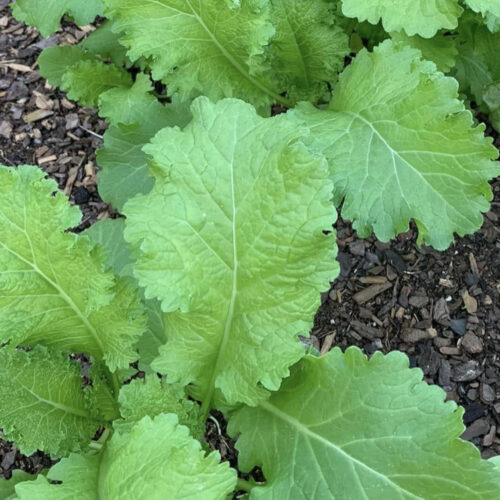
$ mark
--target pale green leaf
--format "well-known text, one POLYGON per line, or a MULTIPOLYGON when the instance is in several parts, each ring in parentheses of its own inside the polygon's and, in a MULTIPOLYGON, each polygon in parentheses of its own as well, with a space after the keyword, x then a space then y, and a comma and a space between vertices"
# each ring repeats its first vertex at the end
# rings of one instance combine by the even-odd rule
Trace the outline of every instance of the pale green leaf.
POLYGON ((84 60, 93 60, 93 56, 85 53, 79 46, 56 46, 45 49, 38 58, 38 62, 40 70, 40 74, 46 79, 51 86, 61 87, 63 76, 71 67, 84 60))
POLYGON ((403 30, 410 36, 419 35, 425 38, 431 38, 441 29, 452 29, 457 27, 457 20, 463 11, 457 0, 400 0, 396 3, 392 1, 382 0, 342 0, 342 12, 348 17, 356 18, 360 21, 366 21, 376 25, 381 19, 386 32, 397 32, 403 30))
POLYGON ((263 388, 277 389, 289 366, 304 354, 296 335, 307 335, 320 300, 320 292, 326 290, 339 271, 334 258, 334 234, 324 235, 336 218, 330 200, 332 187, 323 158, 309 155, 300 140, 305 131, 282 116, 271 119, 260 118, 249 104, 230 99, 213 104, 205 98, 198 98, 192 106, 193 121, 182 130, 164 128, 145 149, 153 158, 151 171, 156 181, 153 190, 128 202, 123 211, 127 217, 125 237, 138 251, 134 273, 149 298, 156 297, 161 300, 169 341, 152 367, 185 386, 193 381, 195 397, 210 406, 215 388, 220 389, 229 402, 241 401, 254 403, 265 394, 263 388))
POLYGON ((500 131, 500 82, 493 84, 489 85, 484 92, 483 99, 488 108, 490 115, 490 121, 492 126, 498 131, 500 131))
POLYGON ((396 42, 402 42, 413 48, 420 50, 424 59, 434 62, 439 70, 447 74, 455 65, 458 52, 456 44, 456 37, 447 35, 444 33, 439 33, 434 37, 429 39, 421 37, 417 35, 411 37, 402 32, 397 33, 391 33, 391 38, 396 42))
POLYGON ((130 74, 123 69, 111 64, 109 65, 97 59, 93 60, 83 60, 68 68, 62 76, 60 88, 67 92, 68 98, 77 101, 83 106, 92 107, 96 107, 101 94, 115 87, 122 87, 127 88, 131 86, 132 82, 130 74))
POLYGON ((118 66, 127 65, 127 66, 131 64, 126 55, 126 49, 120 44, 118 35, 112 31, 113 25, 112 21, 107 20, 102 24, 84 40, 79 45, 80 47, 94 55, 98 55, 104 59, 109 60, 118 66))
POLYGON ((465 3, 473 10, 482 14, 486 21, 488 27, 492 32, 496 32, 500 30, 500 0, 465 0, 465 3))
POLYGON ((114 424, 122 433, 124 429, 129 429, 137 422, 147 415, 153 418, 163 413, 172 413, 177 415, 180 424, 189 428, 191 435, 199 439, 203 437, 205 430, 205 426, 200 416, 199 405, 187 398, 183 387, 177 384, 166 384, 164 379, 160 379, 155 375, 150 375, 143 379, 136 379, 121 388, 119 396, 120 410, 123 420, 117 420, 114 424))
POLYGON ((236 486, 236 475, 227 462, 221 464, 218 451, 205 455, 199 442, 190 436, 186 427, 178 425, 176 415, 158 415, 153 421, 146 416, 127 433, 116 432, 107 444, 102 454, 90 456, 72 455, 58 463, 49 471, 48 478, 53 481, 62 481, 62 484, 51 484, 43 477, 34 482, 20 484, 15 488, 20 500, 120 500, 135 500, 139 499, 156 500, 223 500, 236 486))
POLYGON ((271 19, 277 31, 271 41, 270 49, 273 65, 273 70, 279 79, 282 88, 287 88, 291 101, 306 100, 315 102, 327 96, 328 86, 336 81, 338 72, 344 67, 344 57, 349 54, 348 37, 338 25, 335 13, 336 6, 326 0, 272 0, 271 5, 271 19))
POLYGON ((94 392, 91 387, 82 390, 82 377, 81 368, 77 362, 68 360, 68 355, 59 351, 50 351, 43 347, 39 346, 30 352, 20 350, 0 349, 0 401, 0 426, 3 430, 3 438, 14 442, 23 454, 30 455, 39 449, 55 457, 67 455, 72 451, 82 450, 89 443, 100 426, 104 424, 103 420, 96 417, 89 403, 88 393, 94 392))
POLYGON ((105 361, 111 370, 126 366, 137 359, 133 346, 145 329, 145 319, 142 306, 135 287, 123 279, 116 279, 112 273, 104 271, 105 259, 104 252, 86 237, 67 232, 66 229, 78 225, 81 215, 77 207, 70 207, 68 200, 59 192, 54 181, 44 179, 44 173, 35 167, 22 166, 17 169, 0 167, 0 281, 2 292, 0 299, 0 342, 10 342, 12 346, 42 344, 59 348, 72 352, 85 352, 105 361))
POLYGON ((42 36, 47 37, 51 34, 59 29, 59 25, 62 17, 66 13, 73 17, 76 23, 80 25, 85 25, 93 21, 98 16, 103 14, 103 5, 101 0, 17 0, 12 6, 12 11, 15 18, 28 24, 34 26, 41 32, 42 36))
POLYGON ((144 56, 150 61, 154 80, 164 80, 171 95, 177 92, 186 100, 202 94, 216 101, 224 97, 239 97, 262 109, 276 102, 284 102, 271 79, 272 72, 265 63, 263 53, 274 31, 269 19, 265 0, 243 0, 236 2, 209 0, 145 0, 138 4, 136 0, 105 0, 109 17, 114 20, 115 31, 123 33, 120 40, 128 49, 128 56, 134 61, 144 56))
MULTIPOLYGON (((112 268, 117 275, 133 279, 133 261, 128 243, 124 240, 125 219, 104 219, 93 224, 85 233, 95 242, 105 248, 108 254, 108 267, 112 268)), ((149 373, 154 373, 150 366, 153 361, 158 355, 160 346, 166 343, 167 339, 163 315, 159 301, 155 299, 145 300, 145 307, 147 315, 147 329, 136 345, 139 355, 139 369, 149 373)))
POLYGON ((245 407, 237 411, 229 423, 229 435, 241 434, 237 442, 240 468, 247 472, 257 465, 263 468, 266 485, 252 489, 250 499, 309 500, 353 499, 420 500, 464 499, 471 500, 489 500, 500 497, 500 476, 491 464, 481 459, 479 450, 470 443, 458 439, 464 429, 462 421, 463 411, 452 402, 444 403, 445 393, 436 386, 427 386, 419 369, 408 369, 408 358, 398 351, 385 356, 378 352, 368 361, 358 348, 350 348, 344 354, 336 348, 322 358, 307 356, 293 368, 291 376, 283 382, 281 389, 255 408, 245 407))
POLYGON ((98 185, 101 197, 120 211, 125 202, 137 194, 145 194, 152 188, 153 182, 147 171, 147 158, 142 149, 158 131, 167 126, 185 126, 191 118, 188 106, 175 99, 171 104, 162 105, 150 92, 152 88, 148 75, 139 74, 135 83, 130 89, 118 88, 110 90, 101 95, 99 100, 100 112, 112 125, 104 135, 104 146, 97 154, 98 164, 101 168, 98 185))
POLYGON ((36 480, 37 476, 32 474, 30 474, 18 469, 12 470, 12 476, 10 479, 0 478, 0 500, 15 500, 17 497, 15 493, 15 486, 20 482, 36 480))
POLYGON ((440 249, 446 249, 457 234, 461 236, 475 232, 482 224, 482 212, 488 211, 492 193, 488 181, 500 173, 499 164, 491 161, 497 158, 498 152, 484 135, 484 125, 474 127, 471 114, 457 98, 457 82, 436 71, 433 63, 421 60, 419 51, 387 40, 372 52, 362 51, 342 75, 328 110, 320 111, 304 104, 291 114, 312 129, 310 139, 313 148, 324 152, 329 161, 335 189, 335 200, 338 205, 343 199, 342 216, 354 222, 354 227, 362 238, 374 231, 379 240, 386 241, 407 230, 409 221, 413 218, 419 230, 419 240, 440 249))

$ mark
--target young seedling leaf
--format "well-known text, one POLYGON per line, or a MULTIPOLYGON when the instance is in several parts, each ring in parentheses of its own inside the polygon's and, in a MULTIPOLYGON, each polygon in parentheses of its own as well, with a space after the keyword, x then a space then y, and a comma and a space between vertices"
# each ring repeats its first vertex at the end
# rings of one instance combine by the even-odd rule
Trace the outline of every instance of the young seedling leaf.
POLYGON ((268 81, 272 73, 264 60, 263 53, 274 31, 270 22, 266 2, 261 0, 221 1, 210 0, 202 2, 198 0, 145 0, 139 4, 134 0, 105 0, 108 14, 114 21, 115 30, 122 33, 120 40, 128 49, 127 55, 134 61, 142 57, 147 58, 151 63, 153 78, 165 82, 171 95, 177 92, 186 100, 204 94, 213 100, 235 96, 243 99, 261 108, 282 100, 273 83, 268 81))
POLYGON ((490 139, 484 137, 484 125, 474 126, 471 114, 457 98, 457 82, 436 71, 434 63, 420 60, 420 51, 387 40, 371 53, 363 50, 341 76, 328 110, 321 111, 304 104, 290 114, 310 126, 312 147, 323 152, 329 160, 337 205, 343 200, 342 216, 353 221, 359 235, 366 238, 373 230, 379 239, 386 241, 407 230, 410 218, 416 221, 419 231, 419 240, 440 249, 446 249, 454 239, 454 232, 462 236, 476 231, 482 225, 482 212, 488 212, 492 194, 488 181, 500 173, 499 163, 491 161, 499 156, 490 139))
POLYGON ((130 89, 118 88, 106 92, 100 96, 100 113, 112 124, 104 136, 104 146, 97 154, 98 163, 102 170, 99 174, 99 192, 103 199, 120 211, 123 207, 124 203, 138 194, 146 194, 153 187, 153 180, 147 172, 147 155, 141 150, 160 129, 170 126, 185 126, 192 118, 187 104, 182 104, 176 99, 170 104, 162 105, 151 93, 152 87, 148 75, 139 74, 135 83, 130 89))
POLYGON ((441 29, 452 29, 457 27, 458 19, 463 11, 457 0, 400 0, 397 4, 383 0, 342 0, 342 11, 345 16, 355 18, 361 21, 367 21, 375 25, 381 20, 384 27, 387 32, 399 31, 404 30, 410 37, 416 34, 426 38, 431 38, 441 29))
POLYGON ((161 299, 169 341, 152 367, 185 386, 193 381, 195 397, 210 406, 215 388, 221 390, 227 401, 254 403, 264 396, 263 388, 277 389, 289 366, 304 354, 296 335, 307 335, 321 295, 338 273, 338 266, 334 259, 334 236, 331 226, 336 216, 329 204, 332 187, 323 158, 309 155, 300 140, 305 131, 284 116, 268 119, 260 118, 250 105, 236 100, 224 100, 215 105, 205 98, 198 98, 192 106, 193 121, 183 130, 163 129, 144 150, 152 157, 151 171, 155 178, 155 186, 148 195, 137 197, 127 203, 124 212, 127 217, 125 237, 134 247, 137 257, 134 273, 149 298, 161 299))
POLYGON ((230 468, 228 462, 220 463, 220 455, 216 451, 206 455, 198 441, 190 436, 187 428, 178 424, 177 417, 172 414, 162 414, 153 419, 145 417, 129 431, 122 433, 118 430, 106 444, 103 454, 90 456, 72 455, 55 465, 48 473, 48 479, 52 481, 61 481, 63 484, 51 484, 43 476, 34 482, 17 484, 16 490, 19 500, 67 500, 71 499, 96 500, 133 500, 141 498, 151 500, 220 500, 233 491, 236 484, 236 471, 230 468))
POLYGON ((177 384, 166 384, 164 379, 159 379, 155 374, 142 379, 136 379, 121 388, 119 396, 120 410, 123 420, 115 421, 115 429, 118 425, 121 433, 125 429, 130 429, 137 422, 146 416, 155 417, 163 413, 175 413, 179 419, 179 423, 189 428, 192 436, 201 439, 205 432, 205 425, 200 416, 199 405, 187 398, 183 387, 177 384))
POLYGON ((481 460, 479 450, 470 443, 458 439, 464 429, 462 421, 463 411, 452 402, 444 403, 445 393, 436 386, 428 386, 422 379, 421 370, 408 368, 408 357, 396 351, 385 356, 378 352, 369 360, 358 348, 349 348, 345 354, 337 348, 322 358, 307 356, 293 368, 291 376, 283 382, 281 389, 256 407, 245 407, 237 411, 229 422, 229 434, 240 434, 236 446, 239 452, 239 463, 242 471, 249 471, 256 465, 261 466, 267 481, 265 487, 254 487, 250 499, 278 499, 313 498, 441 500, 445 498, 460 498, 488 500, 500 496, 500 476, 491 463, 481 460))
POLYGON ((89 443, 98 429, 105 422, 96 416, 95 411, 90 404, 93 387, 83 388, 81 369, 77 362, 69 360, 67 354, 39 346, 29 352, 20 350, 0 349, 0 401, 0 426, 3 430, 3 438, 14 442, 23 454, 30 455, 40 449, 54 457, 63 456, 82 449, 89 443))
POLYGON ((277 31, 271 41, 270 49, 273 65, 273 69, 280 81, 280 87, 288 90, 289 96, 292 101, 306 100, 316 102, 327 96, 328 92, 328 85, 336 82, 338 72, 344 67, 344 58, 349 54, 348 37, 338 25, 335 13, 336 6, 326 0, 272 0, 271 5, 271 20, 277 31))
POLYGON ((17 0, 12 6, 13 15, 16 19, 30 25, 34 26, 39 30, 43 37, 47 37, 51 34, 59 29, 61 19, 64 14, 68 14, 73 17, 76 23, 80 25, 85 25, 93 21, 98 16, 103 14, 103 5, 101 0, 27 0, 17 0))
POLYGON ((137 359, 133 346, 145 329, 145 316, 136 288, 124 279, 116 279, 112 273, 104 271, 105 257, 102 249, 91 243, 87 237, 65 232, 79 223, 81 215, 77 207, 70 207, 68 200, 59 192, 54 181, 44 179, 44 173, 36 167, 21 166, 17 169, 0 167, 0 280, 2 291, 0 299, 0 342, 28 346, 42 344, 74 352, 83 352, 105 360, 111 370, 126 366, 137 359))

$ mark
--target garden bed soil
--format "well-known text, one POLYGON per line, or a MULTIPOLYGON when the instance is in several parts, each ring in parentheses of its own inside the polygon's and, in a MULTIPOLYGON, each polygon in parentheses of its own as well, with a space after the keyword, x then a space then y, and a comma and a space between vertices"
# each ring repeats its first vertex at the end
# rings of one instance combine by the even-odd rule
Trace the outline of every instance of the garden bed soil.
MULTIPOLYGON (((373 238, 359 240, 350 224, 340 219, 337 224, 341 275, 322 297, 322 304, 316 316, 309 342, 323 353, 336 346, 344 349, 351 345, 361 346, 367 354, 400 350, 408 354, 411 364, 423 370, 426 382, 440 385, 447 392, 447 398, 465 407, 464 422, 467 428, 463 436, 479 447, 485 459, 500 454, 500 178, 492 182, 495 197, 491 211, 485 215, 483 228, 474 235, 461 238, 445 253, 416 245, 416 232, 413 228, 390 243, 382 243, 373 238)), ((15 21, 10 15, 6 0, 0 0, 0 163, 12 166, 23 164, 39 165, 83 212, 82 222, 76 230, 85 229, 98 219, 114 216, 113 210, 100 199, 97 189, 95 150, 102 144, 101 137, 107 126, 95 111, 79 107, 67 100, 64 94, 49 87, 37 72, 36 58, 43 48, 63 42, 72 44, 86 36, 86 30, 67 24, 54 36, 42 41, 35 30, 15 21)), ((34 473, 50 465, 50 460, 40 452, 31 457, 22 456, 10 443, 0 441, 0 476, 9 477, 15 467, 34 473)), ((219 432, 214 420, 209 420, 206 437, 211 446, 220 450, 224 459, 236 462, 234 442, 219 432)), ((221 414, 213 414, 225 430, 221 414)))

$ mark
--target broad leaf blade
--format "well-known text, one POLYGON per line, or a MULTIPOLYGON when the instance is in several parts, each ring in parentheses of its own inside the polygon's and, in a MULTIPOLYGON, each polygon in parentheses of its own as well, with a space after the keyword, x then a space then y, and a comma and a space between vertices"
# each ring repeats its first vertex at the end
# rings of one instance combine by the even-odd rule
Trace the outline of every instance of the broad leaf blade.
POLYGON ((73 66, 82 61, 87 60, 93 60, 93 56, 85 53, 79 46, 60 46, 50 47, 44 50, 38 58, 38 62, 40 69, 40 73, 48 82, 51 86, 61 87, 64 74, 73 66))
POLYGON ((304 104, 291 114, 313 130, 310 137, 313 147, 324 152, 330 164, 337 204, 343 201, 342 216, 353 221, 355 228, 363 238, 373 231, 380 240, 386 241, 407 230, 410 218, 418 225, 420 241, 440 249, 447 248, 456 234, 463 235, 475 232, 482 225, 482 212, 488 212, 492 194, 488 181, 500 172, 499 164, 491 161, 498 157, 498 152, 484 135, 484 125, 474 126, 471 114, 457 98, 457 82, 436 71, 432 63, 421 60, 419 51, 386 40, 371 54, 363 50, 342 75, 329 109, 322 112, 304 104))
POLYGON ((488 27, 492 32, 496 32, 500 30, 500 0, 465 0, 465 2, 470 8, 476 12, 480 12, 485 19, 488 27))
POLYGON ((241 434, 237 442, 240 466, 244 472, 260 464, 268 483, 262 488, 254 487, 251 499, 379 499, 411 499, 440 500, 444 498, 491 499, 500 496, 500 477, 491 464, 481 459, 479 451, 470 443, 458 439, 464 428, 462 421, 463 410, 457 410, 453 402, 444 403, 445 394, 441 389, 423 382, 421 370, 408 368, 408 358, 401 353, 395 352, 385 356, 378 352, 368 361, 358 348, 350 348, 344 354, 337 348, 321 359, 309 355, 293 368, 290 378, 285 380, 280 390, 256 408, 244 407, 230 419, 229 432, 241 434))
POLYGON ((223 1, 177 0, 145 0, 139 4, 134 0, 106 0, 109 16, 114 20, 116 32, 123 32, 120 41, 129 49, 127 54, 134 61, 142 57, 150 59, 154 80, 164 80, 171 95, 178 92, 185 100, 204 94, 213 100, 235 96, 243 99, 261 108, 282 100, 272 83, 268 82, 270 72, 263 60, 263 53, 273 33, 273 28, 268 19, 268 13, 262 0, 223 1))
POLYGON ((81 216, 77 207, 70 207, 68 200, 58 191, 54 181, 44 179, 44 172, 34 167, 23 166, 16 169, 0 167, 0 278, 2 293, 0 300, 0 342, 32 346, 38 344, 56 347, 72 352, 85 352, 105 361, 112 371, 137 359, 133 346, 145 329, 144 311, 135 287, 123 279, 115 279, 112 273, 104 271, 105 261, 103 252, 85 237, 66 232, 67 228, 76 226, 81 216))
POLYGON ((98 428, 106 422, 95 416, 95 410, 88 404, 93 388, 82 389, 82 379, 81 368, 77 362, 70 361, 67 355, 58 351, 50 351, 40 346, 31 351, 0 349, 0 365, 2 369, 0 373, 0 426, 3 430, 3 438, 14 442, 23 454, 30 455, 39 449, 55 457, 67 455, 71 452, 83 449, 91 440, 98 428))
POLYGON ((358 18, 359 21, 367 21, 375 25, 381 20, 384 27, 387 32, 399 31, 404 29, 407 34, 412 36, 417 34, 425 38, 431 38, 441 29, 452 29, 457 27, 457 21, 463 11, 457 0, 400 0, 397 5, 385 0, 342 0, 342 12, 348 17, 358 18))
POLYGON ((284 117, 261 119, 250 106, 240 101, 226 100, 214 105, 202 97, 192 105, 194 119, 184 130, 164 129, 145 150, 153 157, 152 172, 156 179, 153 191, 128 202, 124 211, 127 217, 125 238, 136 248, 138 255, 134 273, 146 291, 146 297, 158 297, 162 303, 169 340, 153 367, 185 385, 194 382, 196 398, 210 405, 215 386, 221 390, 228 401, 253 403, 264 395, 263 387, 276 390, 291 364, 303 355, 296 335, 307 335, 320 295, 337 275, 338 267, 334 259, 334 234, 324 235, 335 219, 334 211, 328 207, 332 188, 327 178, 326 165, 320 157, 311 157, 300 142, 303 131, 284 117))
POLYGON ((158 415, 153 421, 147 416, 126 433, 116 432, 106 446, 103 454, 91 456, 71 455, 68 459, 64 459, 49 471, 48 478, 53 481, 62 481, 62 484, 50 484, 44 478, 31 484, 24 483, 17 486, 16 491, 20 500, 67 500, 71 499, 98 500, 102 498, 109 500, 134 500, 140 498, 151 500, 176 500, 181 498, 188 500, 220 500, 233 491, 236 483, 236 472, 229 468, 228 462, 221 464, 219 454, 214 452, 206 456, 199 442, 190 436, 187 428, 178 424, 176 415, 158 415))
POLYGON ((18 483, 26 481, 31 481, 36 480, 37 476, 32 474, 30 474, 18 469, 12 470, 12 476, 10 479, 0 478, 0 500, 15 500, 17 497, 15 493, 15 487, 18 483))

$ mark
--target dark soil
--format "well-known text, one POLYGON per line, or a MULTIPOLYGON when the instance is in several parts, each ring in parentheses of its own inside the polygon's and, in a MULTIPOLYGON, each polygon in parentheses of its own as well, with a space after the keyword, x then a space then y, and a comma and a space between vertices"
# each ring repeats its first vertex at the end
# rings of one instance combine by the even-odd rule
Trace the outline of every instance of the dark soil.
MULTIPOLYGON (((485 459, 500 453, 500 178, 492 183, 495 199, 480 231, 475 235, 459 239, 448 251, 440 253, 428 248, 419 248, 416 243, 416 233, 413 229, 389 244, 380 243, 373 238, 359 240, 349 224, 341 220, 337 224, 341 275, 322 299, 322 305, 317 314, 310 342, 324 353, 334 346, 358 345, 368 353, 397 349, 408 353, 412 365, 422 369, 428 382, 438 384, 446 391, 448 398, 465 407, 464 421, 467 429, 463 437, 470 440, 480 448, 485 459)), ((70 43, 85 37, 85 31, 70 24, 51 38, 41 41, 36 31, 12 19, 6 0, 0 0, 0 163, 8 165, 37 164, 57 181, 60 187, 83 210, 82 230, 98 219, 112 215, 112 210, 100 199, 97 191, 95 154, 106 126, 94 110, 80 108, 66 99, 63 93, 48 87, 36 70, 36 58, 42 48, 65 41, 70 43)), ((50 465, 48 458, 39 453, 25 458, 8 443, 0 441, 0 476, 10 477, 13 468, 35 472, 50 465)), ((225 427, 221 414, 215 414, 219 427, 210 419, 207 428, 207 440, 212 447, 219 449, 225 459, 235 463, 234 442, 225 436, 225 427)))

